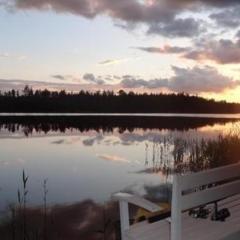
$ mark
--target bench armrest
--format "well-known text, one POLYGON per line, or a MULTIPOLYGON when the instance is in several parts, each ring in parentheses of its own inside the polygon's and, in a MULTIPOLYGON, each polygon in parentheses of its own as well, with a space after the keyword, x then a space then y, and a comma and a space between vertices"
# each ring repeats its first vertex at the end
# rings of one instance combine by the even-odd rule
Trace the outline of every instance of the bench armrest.
POLYGON ((145 209, 151 212, 154 212, 162 210, 162 208, 156 204, 149 201, 145 199, 135 195, 126 193, 119 192, 119 193, 114 194, 112 198, 114 199, 112 200, 124 201, 135 205, 145 209))

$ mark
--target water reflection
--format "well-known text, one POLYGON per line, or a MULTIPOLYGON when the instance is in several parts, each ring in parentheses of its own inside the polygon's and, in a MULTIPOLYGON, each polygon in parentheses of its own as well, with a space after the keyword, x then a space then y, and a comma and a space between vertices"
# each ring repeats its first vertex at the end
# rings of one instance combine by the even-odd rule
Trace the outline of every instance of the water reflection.
MULTIPOLYGON (((98 203, 88 199, 77 203, 65 205, 56 205, 49 207, 45 206, 23 209, 21 205, 9 206, 9 214, 0 225, 0 229, 1 239, 13 239, 17 240, 24 239, 47 239, 56 240, 60 239, 65 240, 70 239, 75 240, 79 239, 94 240, 120 240, 120 226, 119 211, 117 203, 109 201, 102 204, 98 203), (26 224, 23 232, 23 222, 26 224)), ((157 186, 144 186, 147 198, 152 201, 169 203, 169 199, 171 199, 171 186, 166 184, 162 184, 157 186)), ((130 206, 130 218, 133 222, 136 215, 137 208, 133 206, 130 206)), ((126 192, 133 193, 135 192, 130 189, 125 189, 126 192)))
MULTIPOLYGON (((43 116, 27 117, 0 117, 0 211, 6 212, 1 216, 6 219, 6 224, 0 224, 0 234, 5 239, 13 239, 11 227, 13 227, 11 211, 7 211, 9 204, 18 206, 17 191, 21 183, 21 172, 24 168, 30 177, 28 188, 27 211, 29 222, 29 232, 33 239, 117 239, 118 213, 116 204, 110 201, 111 194, 121 190, 142 195, 156 202, 169 202, 171 198, 171 173, 176 172, 182 172, 197 171, 235 162, 239 155, 238 139, 232 139, 230 143, 218 137, 220 135, 238 133, 239 119, 165 117, 128 117, 124 116, 106 117, 102 116, 48 117, 43 116), (42 181, 48 179, 48 233, 48 238, 44 237, 44 231, 43 221, 44 215, 43 206, 43 198, 42 181), (214 158, 214 153, 221 151, 221 157, 214 158), (212 140, 210 149, 205 140, 212 140), (230 148, 231 154, 225 151, 230 148), (231 149, 229 144, 235 144, 231 149), (217 139, 219 145, 215 144, 217 139), (42 226, 39 231, 38 226, 42 226)), ((21 221, 21 214, 14 219, 16 224, 21 221)), ((133 217, 136 209, 131 209, 133 217)), ((18 227, 15 231, 22 231, 18 227)))
POLYGON ((50 116, 52 117, 44 116, 34 116, 30 117, 18 116, 0 116, 0 129, 6 129, 10 132, 14 133, 20 129, 24 132, 26 136, 34 132, 42 132, 46 133, 53 131, 65 132, 68 130, 76 129, 81 132, 93 130, 97 131, 110 132, 117 128, 119 133, 123 133, 126 131, 132 132, 136 129, 156 129, 161 130, 165 129, 172 130, 185 130, 194 129, 206 126, 212 126, 216 124, 225 124, 231 122, 238 122, 238 119, 232 118, 209 118, 195 117, 197 118, 189 117, 148 117, 144 116, 140 117, 132 116, 90 116, 92 117, 86 116, 50 116))

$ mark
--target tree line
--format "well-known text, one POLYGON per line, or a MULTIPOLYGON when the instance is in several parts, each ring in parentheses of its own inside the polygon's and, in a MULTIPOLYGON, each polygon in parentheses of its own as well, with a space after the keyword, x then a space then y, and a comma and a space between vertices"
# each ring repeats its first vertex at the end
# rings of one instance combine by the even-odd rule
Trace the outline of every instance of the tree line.
POLYGON ((91 92, 82 90, 77 93, 63 91, 51 91, 47 89, 43 90, 33 90, 30 86, 26 86, 22 91, 12 90, 0 92, 0 112, 23 112, 27 113, 32 112, 57 112, 62 113, 66 112, 73 113, 240 113, 240 104, 236 103, 229 103, 225 101, 217 101, 196 96, 192 96, 185 93, 172 94, 156 93, 142 93, 126 92, 123 90, 119 90, 116 94, 112 91, 101 91, 91 92))

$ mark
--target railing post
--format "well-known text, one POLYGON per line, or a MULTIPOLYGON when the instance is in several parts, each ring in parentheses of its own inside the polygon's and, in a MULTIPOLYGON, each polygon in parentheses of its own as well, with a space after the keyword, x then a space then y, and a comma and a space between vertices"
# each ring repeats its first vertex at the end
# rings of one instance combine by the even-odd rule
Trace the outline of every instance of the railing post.
POLYGON ((126 240, 126 238, 125 234, 126 230, 128 230, 130 226, 129 223, 129 213, 128 202, 121 200, 119 201, 120 215, 121 232, 121 240, 126 240))
POLYGON ((173 180, 172 198, 171 217, 171 240, 182 240, 182 223, 181 225, 182 220, 181 211, 182 213, 181 198, 181 194, 182 196, 181 189, 181 184, 179 180, 180 177, 178 175, 174 175, 173 180))

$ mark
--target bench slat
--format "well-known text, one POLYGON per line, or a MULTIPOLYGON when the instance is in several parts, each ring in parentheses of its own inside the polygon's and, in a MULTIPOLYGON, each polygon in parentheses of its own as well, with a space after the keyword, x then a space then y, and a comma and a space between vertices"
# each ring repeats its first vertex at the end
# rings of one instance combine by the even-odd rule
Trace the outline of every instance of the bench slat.
POLYGON ((214 183, 235 178, 240 177, 240 163, 236 163, 238 164, 234 164, 227 166, 221 167, 200 172, 182 176, 177 177, 177 181, 179 181, 179 185, 181 186, 182 191, 194 188, 212 183, 214 183))
POLYGON ((181 201, 182 210, 186 210, 191 208, 201 206, 199 205, 210 203, 221 199, 239 194, 240 190, 240 180, 236 181, 221 185, 211 188, 200 191, 195 192, 187 195, 182 196, 181 201))

